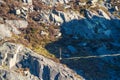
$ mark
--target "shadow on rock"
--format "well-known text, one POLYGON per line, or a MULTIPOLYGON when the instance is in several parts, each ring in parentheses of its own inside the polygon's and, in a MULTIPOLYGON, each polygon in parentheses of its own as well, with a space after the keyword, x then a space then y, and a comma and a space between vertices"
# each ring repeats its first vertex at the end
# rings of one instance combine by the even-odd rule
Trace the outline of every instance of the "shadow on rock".
POLYGON ((69 67, 74 70, 79 74, 86 78, 87 79, 97 80, 106 79, 118 79, 120 76, 118 73, 120 72, 120 61, 119 63, 120 58, 119 56, 113 57, 94 58, 86 59, 80 59, 74 60, 76 59, 71 60, 63 59, 66 58, 74 57, 89 56, 97 55, 112 54, 119 53, 120 51, 120 25, 120 20, 118 19, 106 19, 102 17, 94 16, 92 18, 88 18, 77 20, 73 20, 69 22, 64 22, 61 26, 61 28, 62 38, 54 42, 50 43, 46 45, 46 49, 51 53, 55 55, 55 56, 59 58, 60 56, 60 47, 62 50, 62 55, 61 53, 62 58, 63 58, 61 62, 68 65, 68 67, 69 67))
POLYGON ((40 70, 40 65, 37 59, 37 58, 34 57, 28 54, 27 55, 22 57, 24 58, 16 65, 18 68, 22 68, 25 69, 25 68, 29 69, 30 73, 35 76, 39 77, 39 72, 40 74, 39 70, 40 72, 39 68, 40 70))

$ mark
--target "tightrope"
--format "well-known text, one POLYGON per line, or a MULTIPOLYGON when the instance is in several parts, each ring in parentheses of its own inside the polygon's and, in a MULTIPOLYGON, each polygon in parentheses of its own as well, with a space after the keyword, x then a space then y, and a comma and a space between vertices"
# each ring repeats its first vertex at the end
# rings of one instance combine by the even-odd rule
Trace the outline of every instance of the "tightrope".
POLYGON ((109 57, 113 57, 120 56, 120 53, 116 54, 111 54, 101 55, 89 56, 85 56, 77 57, 65 58, 61 58, 64 59, 69 59, 67 60, 72 59, 83 59, 96 58, 100 58, 109 57))

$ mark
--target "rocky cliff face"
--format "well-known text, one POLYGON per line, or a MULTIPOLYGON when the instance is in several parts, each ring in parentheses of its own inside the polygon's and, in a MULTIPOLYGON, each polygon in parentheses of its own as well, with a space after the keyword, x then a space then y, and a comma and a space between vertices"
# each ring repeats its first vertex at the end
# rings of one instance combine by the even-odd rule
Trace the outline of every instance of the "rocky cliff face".
POLYGON ((5 42, 7 43, 2 44, 0 47, 0 74, 1 74, 0 76, 1 80, 82 80, 83 78, 79 76, 69 69, 64 65, 54 62, 53 61, 42 56, 35 53, 29 49, 26 48, 21 45, 12 43, 5 42))
POLYGON ((37 79, 46 80, 78 80, 83 78, 76 77, 76 74, 61 64, 52 61, 42 56, 36 54, 30 50, 21 46, 24 45, 30 48, 36 52, 53 59, 57 60, 53 56, 54 54, 57 58, 61 56, 58 54, 61 48, 63 50, 61 55, 62 59, 61 62, 66 64, 80 75, 87 79, 98 80, 103 80, 101 79, 110 80, 119 80, 120 74, 119 76, 120 67, 119 63, 120 57, 119 59, 120 45, 120 37, 119 33, 120 29, 120 0, 8 0, 10 1, 4 0, 0 0, 0 39, 2 44, 0 48, 1 56, 1 61, 0 59, 1 67, 1 79, 7 79, 11 77, 14 80, 20 79, 31 80, 37 79), (80 58, 71 59, 71 57, 82 57, 80 58), (15 44, 19 43, 23 45, 15 44), (19 75, 21 77, 15 77, 19 75))

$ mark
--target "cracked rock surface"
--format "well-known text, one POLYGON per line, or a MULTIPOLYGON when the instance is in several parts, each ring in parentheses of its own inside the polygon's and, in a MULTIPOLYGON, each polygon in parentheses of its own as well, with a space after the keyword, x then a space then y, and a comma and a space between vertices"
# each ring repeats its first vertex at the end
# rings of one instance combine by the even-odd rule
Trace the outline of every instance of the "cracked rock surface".
POLYGON ((54 62, 53 61, 42 56, 35 53, 29 49, 22 46, 22 45, 6 42, 7 43, 3 43, 0 47, 0 74, 1 74, 0 76, 1 80, 82 80, 83 78, 78 76, 77 74, 65 66, 64 66, 61 64, 54 62))

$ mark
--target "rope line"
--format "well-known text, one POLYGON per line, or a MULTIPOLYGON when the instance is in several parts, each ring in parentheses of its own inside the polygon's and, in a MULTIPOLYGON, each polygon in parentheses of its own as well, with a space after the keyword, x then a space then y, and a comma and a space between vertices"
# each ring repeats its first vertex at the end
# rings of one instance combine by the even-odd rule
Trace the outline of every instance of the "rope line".
POLYGON ((109 57, 113 57, 120 56, 119 52, 118 54, 110 54, 104 55, 100 55, 96 56, 98 55, 94 56, 87 56, 83 57, 85 56, 80 57, 76 57, 66 58, 61 58, 64 59, 69 59, 67 60, 74 59, 83 59, 96 58, 100 58, 109 57))

